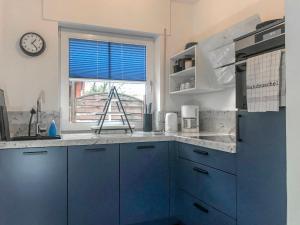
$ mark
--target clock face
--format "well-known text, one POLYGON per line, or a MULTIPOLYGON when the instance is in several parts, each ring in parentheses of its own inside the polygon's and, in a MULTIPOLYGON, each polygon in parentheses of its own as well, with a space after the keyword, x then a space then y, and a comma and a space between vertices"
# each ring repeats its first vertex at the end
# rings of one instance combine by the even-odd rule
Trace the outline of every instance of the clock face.
POLYGON ((37 56, 41 54, 42 54, 45 49, 45 42, 43 38, 38 34, 36 33, 30 32, 23 35, 20 40, 20 46, 23 52, 28 55, 31 56, 37 56))

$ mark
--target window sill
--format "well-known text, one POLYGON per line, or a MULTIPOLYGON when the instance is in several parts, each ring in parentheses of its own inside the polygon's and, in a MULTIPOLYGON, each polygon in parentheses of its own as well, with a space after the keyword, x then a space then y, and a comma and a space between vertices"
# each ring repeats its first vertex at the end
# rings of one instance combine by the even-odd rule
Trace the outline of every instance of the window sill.
MULTIPOLYGON (((80 133, 93 132, 92 127, 97 125, 97 123, 62 123, 61 133, 80 133)), ((131 122, 130 124, 133 128, 134 126, 134 130, 142 130, 143 128, 143 122, 141 121, 139 122, 131 122)), ((113 126, 120 125, 123 123, 117 122, 119 123, 113 122, 105 122, 105 125, 103 126, 113 126)))

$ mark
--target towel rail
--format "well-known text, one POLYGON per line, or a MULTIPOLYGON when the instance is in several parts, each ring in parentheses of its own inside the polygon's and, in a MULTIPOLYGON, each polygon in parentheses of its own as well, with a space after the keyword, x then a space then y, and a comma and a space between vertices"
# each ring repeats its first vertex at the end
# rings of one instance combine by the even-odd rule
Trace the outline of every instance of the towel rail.
MULTIPOLYGON (((243 64, 247 62, 247 60, 243 60, 235 63, 236 66, 239 65, 243 64)), ((286 52, 286 49, 281 49, 281 52, 284 53, 286 52)))

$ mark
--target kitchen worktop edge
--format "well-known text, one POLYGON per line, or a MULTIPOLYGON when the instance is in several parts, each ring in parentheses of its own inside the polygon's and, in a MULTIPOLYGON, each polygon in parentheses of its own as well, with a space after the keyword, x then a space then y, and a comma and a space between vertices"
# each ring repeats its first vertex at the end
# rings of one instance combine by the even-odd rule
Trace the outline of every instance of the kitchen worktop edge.
POLYGON ((85 145, 108 144, 118 144, 140 142, 148 142, 171 141, 176 141, 182 143, 218 150, 230 153, 236 153, 236 142, 229 143, 212 141, 196 138, 193 136, 217 135, 221 135, 214 133, 199 133, 193 134, 171 133, 159 133, 152 132, 148 133, 142 132, 136 132, 133 134, 112 134, 98 135, 89 133, 87 134, 66 134, 62 135, 62 139, 56 140, 45 140, 23 141, 16 141, 0 142, 0 150, 8 149, 23 148, 55 147, 78 146, 85 145))

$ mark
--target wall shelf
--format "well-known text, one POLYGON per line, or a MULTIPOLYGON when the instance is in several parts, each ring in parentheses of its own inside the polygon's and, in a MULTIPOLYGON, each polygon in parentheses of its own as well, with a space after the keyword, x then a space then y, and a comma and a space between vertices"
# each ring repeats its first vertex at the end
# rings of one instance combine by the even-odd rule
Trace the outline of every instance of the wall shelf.
POLYGON ((180 52, 175 55, 171 57, 171 60, 175 61, 182 58, 184 58, 186 57, 184 56, 195 55, 196 46, 198 46, 196 45, 194 46, 193 46, 180 52))
POLYGON ((187 58, 194 58, 196 61, 196 46, 193 46, 189 48, 180 52, 172 57, 171 56, 170 63, 170 69, 171 73, 169 76, 169 93, 172 94, 183 94, 191 92, 193 92, 195 88, 196 72, 196 66, 191 67, 178 72, 174 72, 174 67, 178 62, 178 60, 181 60, 187 58), (190 84, 190 88, 185 89, 181 90, 180 85, 185 83, 189 83, 190 84))
POLYGON ((189 76, 194 76, 195 72, 196 67, 195 69, 195 67, 191 67, 191 68, 186 69, 182 71, 176 73, 170 74, 170 77, 174 77, 189 76))
POLYGON ((171 74, 169 76, 169 93, 172 94, 184 94, 191 93, 195 92, 196 72, 196 66, 191 67, 178 72, 171 73, 175 70, 174 69, 174 65, 176 65, 178 61, 187 58, 194 58, 196 62, 196 46, 193 46, 189 48, 178 53, 172 57, 171 56, 170 63, 170 68, 171 74), (190 84, 190 88, 188 88, 180 90, 181 89, 180 85, 185 83, 189 83, 190 84))
POLYGON ((170 58, 170 64, 169 87, 169 95, 182 95, 202 93, 207 93, 213 91, 209 84, 209 80, 206 73, 200 72, 203 67, 205 62, 205 58, 201 50, 199 44, 191 47, 176 54, 170 58), (193 67, 188 68, 178 72, 174 72, 174 66, 178 64, 178 60, 182 60, 187 59, 193 58, 193 67), (182 84, 186 84, 189 83, 189 88, 182 89, 182 84))
POLYGON ((196 92, 196 89, 194 88, 188 88, 190 89, 185 89, 176 91, 170 92, 171 95, 186 94, 192 94, 196 92))

